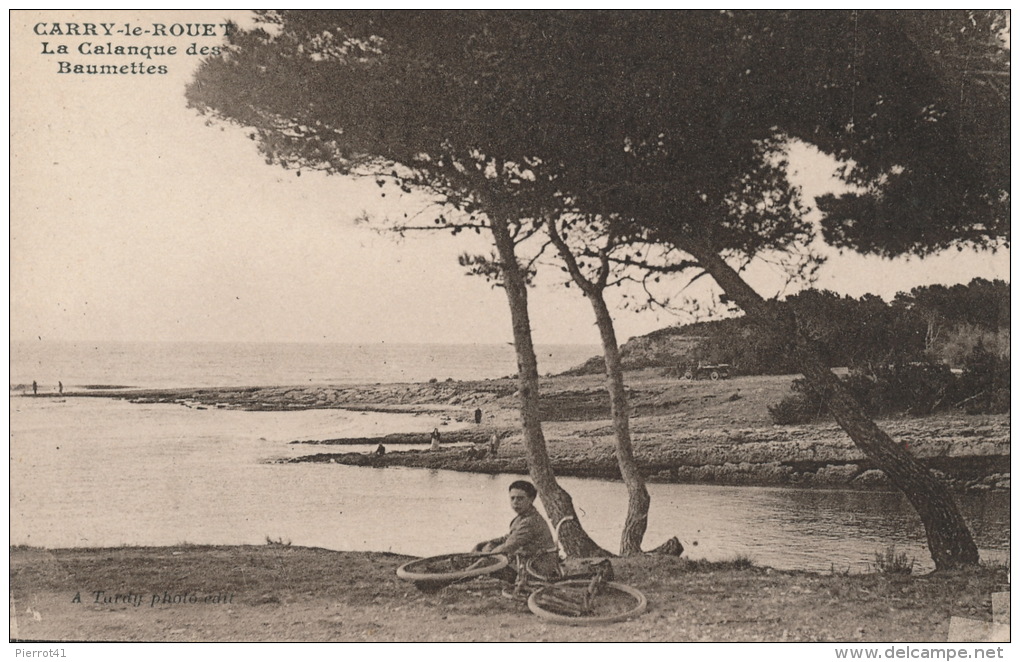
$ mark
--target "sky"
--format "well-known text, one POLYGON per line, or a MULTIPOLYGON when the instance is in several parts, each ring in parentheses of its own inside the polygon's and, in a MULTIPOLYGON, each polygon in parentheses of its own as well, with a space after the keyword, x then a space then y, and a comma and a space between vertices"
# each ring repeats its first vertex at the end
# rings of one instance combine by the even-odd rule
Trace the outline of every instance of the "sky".
MULTIPOLYGON (((463 273, 456 260, 462 252, 489 253, 485 236, 430 234, 399 240, 353 221, 364 212, 376 219, 416 212, 425 204, 417 195, 382 198, 374 182, 287 171, 266 164, 240 128, 207 124, 184 104, 184 87, 201 58, 186 52, 190 45, 214 47, 221 36, 153 36, 157 22, 169 33, 175 24, 219 24, 244 12, 206 11, 157 11, 46 12, 14 11, 11 15, 11 99, 10 333, 12 339, 478 343, 507 342, 513 339, 505 293, 463 273), (59 73, 60 64, 131 64, 166 67, 168 73, 108 76, 59 73), (177 54, 146 57, 97 54, 106 45, 177 46, 177 54), (112 35, 80 36, 36 32, 66 32, 70 23, 112 24, 112 35), (133 36, 117 32, 140 27, 151 33, 133 36)), ((815 286, 855 296, 871 292, 887 298, 918 285, 965 282, 974 277, 1009 279, 1009 255, 953 252, 927 259, 897 260, 831 255, 815 286)), ((538 343, 598 343, 590 307, 575 289, 563 289, 556 267, 544 269, 530 296, 533 333, 538 343)), ((823 193, 838 185, 826 160, 805 151, 793 159, 806 194, 823 193)), ((621 340, 690 318, 617 309, 617 333, 621 340)), ((775 269, 763 267, 750 271, 749 281, 765 296, 791 292, 775 269)))

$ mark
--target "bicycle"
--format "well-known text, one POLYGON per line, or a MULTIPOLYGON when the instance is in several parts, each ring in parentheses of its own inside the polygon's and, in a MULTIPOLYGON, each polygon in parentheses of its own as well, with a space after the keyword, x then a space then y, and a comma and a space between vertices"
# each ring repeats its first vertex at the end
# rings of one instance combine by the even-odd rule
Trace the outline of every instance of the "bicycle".
POLYGON ((454 583, 496 572, 508 566, 509 560, 505 555, 480 553, 454 553, 413 560, 398 567, 396 573, 398 578, 413 582, 418 589, 424 592, 433 592, 454 583))
MULTIPOLYGON (((566 625, 591 625, 615 623, 638 616, 647 609, 647 598, 637 589, 614 580, 611 564, 606 560, 595 565, 595 570, 590 576, 570 575, 561 569, 557 576, 546 576, 534 570, 530 559, 515 558, 517 578, 512 589, 503 589, 503 595, 526 603, 530 611, 543 620, 566 625)), ((448 554, 410 561, 397 568, 397 577, 413 582, 420 591, 433 592, 449 585, 498 572, 509 565, 510 561, 504 554, 472 553, 448 554)))

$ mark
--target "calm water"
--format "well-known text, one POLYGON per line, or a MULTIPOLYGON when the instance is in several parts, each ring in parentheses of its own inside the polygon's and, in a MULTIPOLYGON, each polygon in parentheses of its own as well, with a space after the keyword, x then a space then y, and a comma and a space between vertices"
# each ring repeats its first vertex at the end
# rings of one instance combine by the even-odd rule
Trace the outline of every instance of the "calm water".
MULTIPOLYGON (((270 386, 308 384, 338 384, 440 380, 496 378, 516 373, 515 349, 506 343, 477 345, 260 343, 128 342, 84 343, 48 341, 12 341, 10 384, 14 387, 37 382, 42 392, 55 391, 60 380, 68 390, 96 384, 159 388, 211 386, 270 386)), ((589 345, 539 345, 536 352, 542 374, 561 372, 599 354, 599 347, 589 345)))
MULTIPOLYGON (((90 398, 10 398, 11 407, 11 543, 54 547, 81 546, 264 543, 267 536, 304 545, 346 550, 373 550, 425 555, 470 548, 478 540, 503 534, 512 516, 505 495, 510 476, 486 476, 414 469, 374 469, 318 464, 267 464, 268 459, 320 452, 322 447, 287 444, 290 440, 431 430, 445 422, 433 416, 367 414, 330 410, 279 412, 200 411, 172 405, 134 405, 125 402, 90 398)), ((931 568, 919 522, 901 495, 889 493, 654 484, 646 546, 656 545, 675 534, 684 542, 690 557, 720 560, 743 554, 766 566, 824 571, 835 568, 865 571, 875 552, 893 544, 917 559, 921 569, 931 568)), ((563 478, 588 532, 603 546, 616 550, 627 494, 621 483, 563 478)), ((1010 533, 1008 493, 962 498, 961 503, 985 558, 1007 559, 1010 533)))

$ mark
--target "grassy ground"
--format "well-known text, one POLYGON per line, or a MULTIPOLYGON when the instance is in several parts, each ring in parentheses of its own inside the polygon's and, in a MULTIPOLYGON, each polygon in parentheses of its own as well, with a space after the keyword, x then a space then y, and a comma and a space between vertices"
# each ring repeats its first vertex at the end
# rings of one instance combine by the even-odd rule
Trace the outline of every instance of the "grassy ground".
POLYGON ((11 548, 12 638, 35 640, 140 641, 695 641, 946 641, 951 616, 991 621, 991 593, 1008 589, 1008 572, 1001 567, 923 576, 814 574, 775 571, 740 562, 710 564, 671 557, 646 556, 613 560, 617 579, 640 589, 649 598, 649 611, 631 621, 604 626, 574 627, 545 623, 520 604, 501 597, 501 584, 489 578, 475 579, 427 595, 395 577, 395 569, 408 558, 390 554, 337 552, 319 549, 270 545, 218 547, 199 546, 54 550, 11 548))

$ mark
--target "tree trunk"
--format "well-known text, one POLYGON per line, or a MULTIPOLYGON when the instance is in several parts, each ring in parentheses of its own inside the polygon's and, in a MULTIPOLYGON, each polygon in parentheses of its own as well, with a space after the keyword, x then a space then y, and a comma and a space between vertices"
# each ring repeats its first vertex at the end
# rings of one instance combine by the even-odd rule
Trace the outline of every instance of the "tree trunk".
POLYGON ((616 440, 616 454, 622 479, 628 490, 628 508, 621 539, 620 555, 625 556, 639 554, 647 525, 650 498, 642 475, 635 460, 629 426, 629 407, 624 382, 621 357, 612 319, 601 291, 587 294, 595 312, 597 325, 600 333, 606 369, 607 385, 616 440))
POLYGON ((818 391, 837 422, 848 434, 856 445, 907 497, 917 512, 925 528, 929 550, 938 571, 978 563, 979 555, 971 534, 947 486, 936 478, 927 467, 894 441, 868 417, 863 408, 825 364, 809 341, 797 333, 795 320, 785 316, 777 317, 762 298, 711 248, 699 242, 689 240, 682 248, 693 256, 715 280, 728 296, 744 310, 750 318, 764 324, 785 325, 797 344, 795 357, 802 372, 813 388, 818 391))
POLYGON ((548 220, 547 225, 548 234, 561 255, 573 280, 591 302, 600 334, 606 370, 607 386, 616 441, 616 455, 622 479, 628 490, 628 509, 621 537, 620 554, 624 556, 639 554, 646 529, 650 500, 643 476, 638 468, 634 455, 629 427, 629 407, 624 384, 622 363, 613 321, 604 298, 604 292, 609 265, 604 253, 598 281, 594 283, 588 280, 581 271, 575 257, 561 236, 553 220, 548 220))
POLYGON ((547 451, 539 413, 539 374, 532 340, 527 300, 527 281, 517 261, 515 247, 506 219, 492 215, 490 221, 503 272, 503 283, 508 299, 512 322, 515 350, 517 358, 521 421, 530 476, 536 487, 551 524, 556 528, 559 542, 568 557, 587 556, 612 556, 591 539, 580 524, 573 506, 571 497, 556 481, 547 451))

